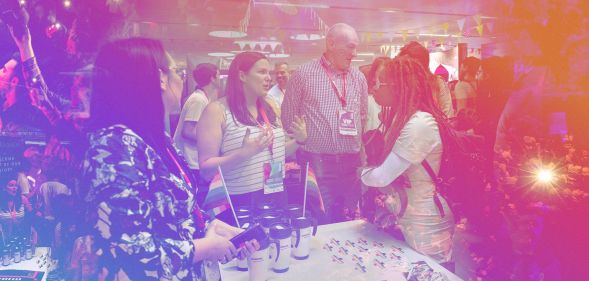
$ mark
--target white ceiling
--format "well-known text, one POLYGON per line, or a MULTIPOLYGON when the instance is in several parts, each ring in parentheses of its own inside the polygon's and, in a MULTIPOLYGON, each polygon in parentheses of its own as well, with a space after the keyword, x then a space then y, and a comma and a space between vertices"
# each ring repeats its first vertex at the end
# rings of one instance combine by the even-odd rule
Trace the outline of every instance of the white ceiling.
POLYGON ((461 38, 452 36, 449 43, 466 42, 473 47, 478 47, 492 38, 493 34, 486 26, 482 38, 475 29, 476 24, 473 16, 481 14, 484 25, 494 20, 493 10, 488 1, 476 0, 435 1, 431 0, 398 1, 384 0, 257 0, 253 1, 243 0, 144 0, 139 2, 134 20, 137 24, 138 34, 162 39, 174 56, 182 60, 187 56, 195 62, 214 62, 218 59, 207 56, 208 52, 227 52, 240 50, 235 40, 258 40, 274 37, 284 46, 284 51, 292 55, 287 60, 294 66, 320 55, 324 45, 323 41, 298 41, 290 39, 291 35, 301 33, 320 33, 322 23, 327 26, 340 22, 345 22, 355 27, 363 39, 358 52, 370 52, 380 56, 380 46, 384 44, 400 45, 409 40, 427 41, 431 44, 433 39, 439 42, 446 37, 418 36, 415 34, 446 34, 443 27, 444 23, 448 23, 448 34, 461 34, 457 21, 464 19, 466 23, 462 33, 468 35, 461 38), (248 3, 251 3, 251 13, 247 31, 247 37, 240 39, 211 38, 208 33, 214 30, 239 30, 240 22, 246 15, 248 3))

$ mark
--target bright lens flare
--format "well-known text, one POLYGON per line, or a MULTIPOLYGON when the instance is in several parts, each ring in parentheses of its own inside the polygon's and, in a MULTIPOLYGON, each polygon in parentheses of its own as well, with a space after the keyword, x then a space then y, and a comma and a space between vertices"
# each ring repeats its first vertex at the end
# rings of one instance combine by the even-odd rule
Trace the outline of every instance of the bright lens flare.
POLYGON ((554 182, 555 178, 556 178, 554 173, 555 172, 549 169, 541 169, 537 171, 536 176, 537 181, 542 184, 549 184, 553 182, 554 182))

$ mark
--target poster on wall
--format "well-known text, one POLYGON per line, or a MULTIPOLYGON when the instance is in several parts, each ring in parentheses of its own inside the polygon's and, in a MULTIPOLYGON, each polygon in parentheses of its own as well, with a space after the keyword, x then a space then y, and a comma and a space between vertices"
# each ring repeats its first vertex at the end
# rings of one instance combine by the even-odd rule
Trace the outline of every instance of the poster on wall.
POLYGON ((23 160, 23 156, 25 145, 23 139, 19 137, 7 136, 0 136, 0 180, 10 180, 10 176, 11 177, 15 176, 19 169, 23 160))

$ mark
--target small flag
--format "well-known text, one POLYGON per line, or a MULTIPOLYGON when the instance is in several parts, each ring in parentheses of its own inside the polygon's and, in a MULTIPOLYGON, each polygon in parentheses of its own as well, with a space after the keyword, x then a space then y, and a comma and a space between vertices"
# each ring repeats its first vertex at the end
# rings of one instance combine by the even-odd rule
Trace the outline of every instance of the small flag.
POLYGON ((219 173, 214 176, 214 177, 209 187, 209 190, 205 199, 202 205, 202 208, 209 216, 214 217, 227 210, 231 208, 230 202, 228 201, 228 197, 227 190, 223 182, 219 173))
POLYGON ((313 200, 310 202, 312 202, 318 205, 321 211, 325 212, 325 207, 317 181, 316 177, 312 169, 309 167, 307 178, 307 190, 309 194, 309 198, 313 200))

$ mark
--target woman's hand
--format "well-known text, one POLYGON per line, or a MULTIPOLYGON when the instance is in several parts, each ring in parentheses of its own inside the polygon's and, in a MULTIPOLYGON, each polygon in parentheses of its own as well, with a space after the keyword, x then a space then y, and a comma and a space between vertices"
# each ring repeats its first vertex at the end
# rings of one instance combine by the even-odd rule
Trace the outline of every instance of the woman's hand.
POLYGON ((295 116, 294 119, 295 119, 291 124, 290 129, 288 132, 288 136, 293 139, 295 139, 296 142, 300 144, 304 144, 306 141, 308 136, 307 135, 306 123, 304 119, 298 116, 295 116))
POLYGON ((207 254, 209 260, 216 260, 223 264, 230 261, 238 254, 237 250, 231 242, 227 238, 214 234, 205 236, 204 240, 210 244, 208 251, 208 256, 207 254))
POLYGON ((213 231, 207 231, 207 232, 204 238, 194 240, 195 250, 196 252, 194 261, 197 262, 204 260, 213 260, 218 261, 222 263, 226 263, 233 259, 237 254, 237 250, 231 242, 226 238, 218 235, 213 231))
POLYGON ((257 240, 251 240, 245 242, 245 247, 240 248, 238 251, 238 259, 242 260, 250 256, 260 248, 260 246, 257 240))
MULTIPOLYGON (((219 220, 215 220, 210 223, 208 232, 209 231, 213 230, 217 235, 230 239, 234 237, 240 233, 244 231, 244 230, 227 224, 219 220)), ((260 248, 258 241, 254 240, 249 240, 251 241, 246 241, 245 246, 238 249, 238 258, 242 259, 246 258, 252 254, 260 248)))
POLYGON ((257 137, 255 139, 251 139, 250 136, 251 132, 249 128, 247 129, 243 140, 242 149, 246 156, 250 157, 255 155, 267 148, 272 144, 274 137, 272 132, 272 128, 264 127, 261 134, 257 137))

